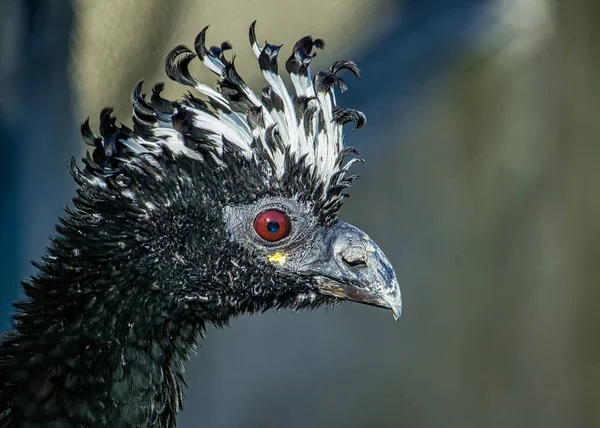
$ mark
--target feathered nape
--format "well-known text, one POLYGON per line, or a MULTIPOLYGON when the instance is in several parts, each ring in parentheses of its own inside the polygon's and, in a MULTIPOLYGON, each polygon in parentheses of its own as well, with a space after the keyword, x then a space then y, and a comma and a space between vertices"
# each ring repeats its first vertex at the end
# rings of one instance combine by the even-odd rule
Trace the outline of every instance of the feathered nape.
POLYGON ((225 167, 224 152, 234 151, 260 166, 270 180, 279 180, 292 170, 301 171, 317 209, 320 223, 329 224, 336 219, 345 191, 356 177, 347 173, 350 165, 363 159, 355 157, 345 163, 344 158, 351 153, 358 154, 354 148, 344 147, 342 125, 354 122, 354 129, 362 127, 367 120, 360 111, 337 107, 334 91, 336 86, 342 93, 347 87, 338 73, 345 68, 359 78, 360 72, 354 61, 344 60, 335 62, 327 72, 320 72, 311 78, 310 65, 315 49, 324 49, 325 41, 307 36, 297 42, 285 64, 294 88, 294 95, 289 93, 279 73, 277 58, 281 47, 267 43, 263 47, 258 43, 255 33, 255 22, 250 26, 249 40, 268 85, 258 97, 247 85, 235 70, 234 59, 228 60, 223 53, 233 47, 227 42, 207 48, 205 42, 207 26, 198 35, 194 43, 195 53, 182 44, 176 47, 166 56, 165 65, 167 76, 176 82, 193 88, 208 99, 203 101, 189 93, 183 100, 172 102, 161 97, 164 84, 156 84, 148 101, 142 93, 142 81, 134 88, 131 98, 133 109, 133 130, 122 125, 116 127, 111 108, 103 109, 100 119, 101 138, 93 134, 87 121, 81 126, 84 141, 96 149, 83 160, 86 165, 83 175, 77 170, 78 180, 102 186, 106 178, 118 172, 122 164, 144 153, 159 156, 166 151, 211 164, 214 168, 225 167), (216 90, 196 80, 190 73, 188 65, 196 57, 221 79, 216 90))

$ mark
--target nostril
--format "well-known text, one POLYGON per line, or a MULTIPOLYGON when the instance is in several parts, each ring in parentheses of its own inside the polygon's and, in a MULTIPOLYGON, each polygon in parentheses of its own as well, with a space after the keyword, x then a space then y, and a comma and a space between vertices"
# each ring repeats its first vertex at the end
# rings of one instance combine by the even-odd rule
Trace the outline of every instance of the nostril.
POLYGON ((345 257, 342 257, 342 259, 345 263, 346 264, 351 267, 364 266, 366 266, 366 261, 360 258, 352 259, 350 259, 350 260, 345 257))

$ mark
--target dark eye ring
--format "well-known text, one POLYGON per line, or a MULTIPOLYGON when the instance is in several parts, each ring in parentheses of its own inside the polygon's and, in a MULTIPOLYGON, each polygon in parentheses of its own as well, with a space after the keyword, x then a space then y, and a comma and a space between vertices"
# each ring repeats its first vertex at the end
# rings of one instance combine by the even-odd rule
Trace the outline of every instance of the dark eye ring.
POLYGON ((290 222, 288 216, 284 213, 276 209, 270 209, 258 214, 254 221, 254 228, 257 234, 263 239, 270 242, 278 241, 284 238, 289 234, 290 228, 290 222))

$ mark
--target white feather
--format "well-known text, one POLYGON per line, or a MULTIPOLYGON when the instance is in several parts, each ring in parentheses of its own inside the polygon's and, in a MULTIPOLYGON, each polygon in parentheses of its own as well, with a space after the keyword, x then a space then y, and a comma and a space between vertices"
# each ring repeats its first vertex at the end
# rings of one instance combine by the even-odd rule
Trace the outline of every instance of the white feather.
MULTIPOLYGON (((333 87, 325 93, 315 91, 309 68, 306 76, 291 73, 291 79, 296 96, 309 98, 306 108, 315 110, 307 124, 303 115, 297 120, 293 97, 287 89, 280 75, 263 69, 263 74, 272 91, 282 100, 283 109, 269 111, 258 96, 245 84, 239 84, 238 88, 247 98, 254 107, 259 107, 262 111, 258 124, 249 122, 246 114, 235 110, 224 95, 207 85, 198 81, 194 86, 196 90, 210 99, 217 107, 211 109, 212 114, 206 111, 187 106, 181 107, 192 112, 193 125, 207 133, 207 139, 212 146, 215 161, 220 165, 224 138, 236 145, 248 158, 262 164, 270 161, 275 167, 274 173, 280 178, 285 172, 285 161, 284 156, 286 148, 298 159, 305 155, 307 163, 321 179, 325 183, 329 183, 330 178, 340 166, 336 163, 343 148, 342 126, 333 121, 333 112, 336 105, 336 101, 333 87), (274 130, 274 123, 284 145, 283 149, 277 145, 273 148, 266 144, 268 129, 274 130), (255 145, 260 147, 259 151, 252 150, 255 145)), ((152 130, 158 141, 147 141, 138 136, 122 141, 133 153, 159 152, 164 145, 174 152, 202 161, 202 154, 185 146, 182 135, 175 129, 168 114, 156 112, 158 120, 152 130)), ((207 51, 200 59, 206 67, 223 79, 227 78, 225 71, 225 64, 217 57, 207 51)), ((264 49, 254 39, 251 44, 254 53, 258 59, 264 49)), ((359 159, 351 159, 341 170, 345 171, 359 159)))

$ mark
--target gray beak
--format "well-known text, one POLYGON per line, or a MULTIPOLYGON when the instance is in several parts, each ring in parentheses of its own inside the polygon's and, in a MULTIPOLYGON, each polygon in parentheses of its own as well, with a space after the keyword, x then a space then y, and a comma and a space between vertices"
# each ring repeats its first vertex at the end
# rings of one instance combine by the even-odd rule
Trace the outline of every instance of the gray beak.
POLYGON ((338 221, 330 227, 323 229, 321 239, 315 240, 316 244, 305 256, 298 267, 298 273, 313 276, 317 280, 320 293, 356 302, 375 306, 391 310, 396 321, 400 317, 402 310, 402 302, 400 289, 394 270, 386 256, 372 240, 361 230, 349 224, 338 221))

